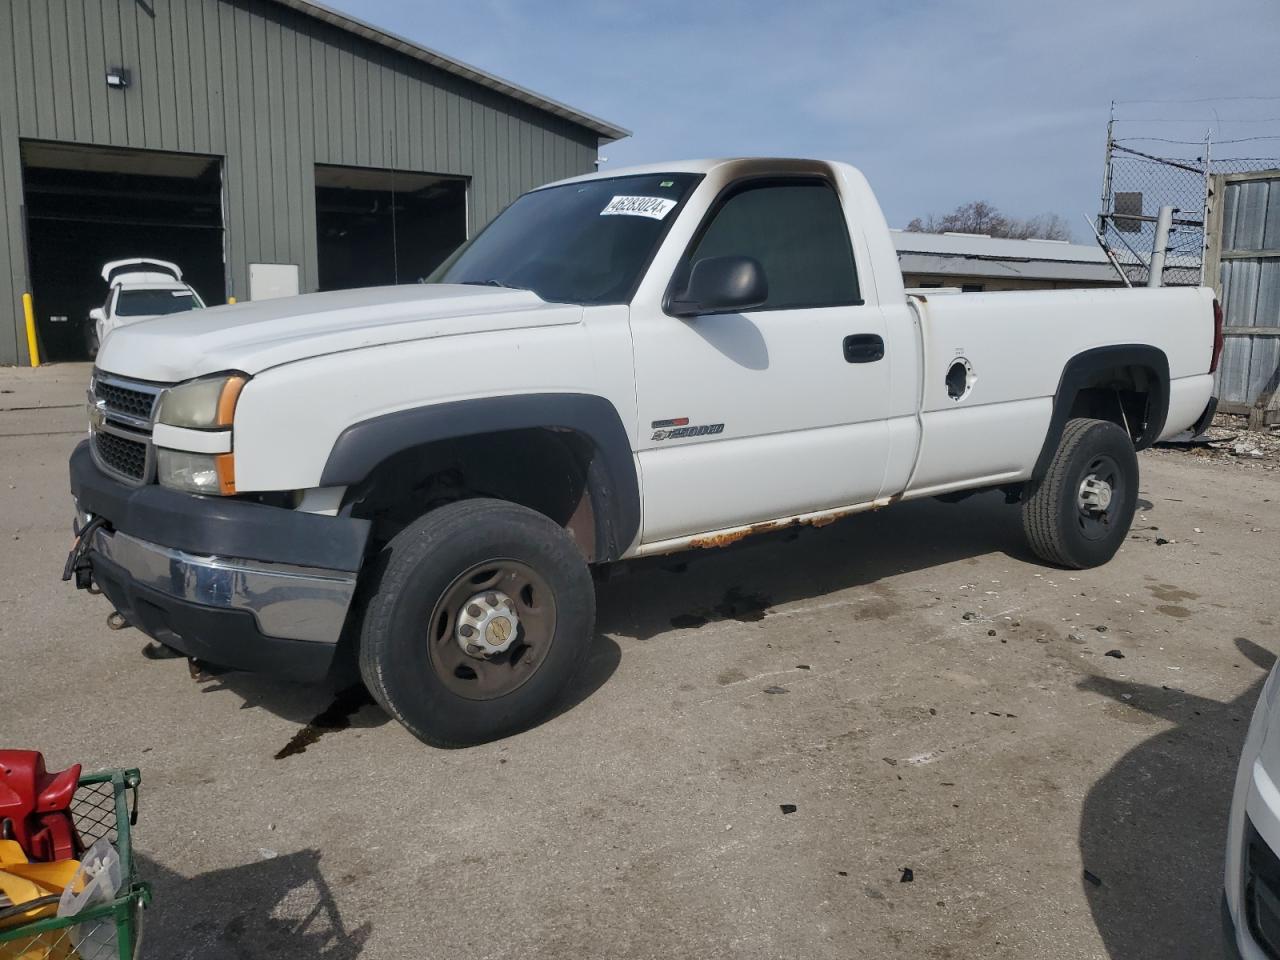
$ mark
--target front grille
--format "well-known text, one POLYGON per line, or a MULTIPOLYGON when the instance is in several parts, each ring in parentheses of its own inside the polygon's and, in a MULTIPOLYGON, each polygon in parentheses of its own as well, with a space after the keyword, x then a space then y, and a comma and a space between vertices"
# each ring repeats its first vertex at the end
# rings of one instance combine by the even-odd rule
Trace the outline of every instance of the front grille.
POLYGON ((121 378, 101 371, 95 371, 92 383, 91 404, 97 409, 90 414, 93 421, 93 454, 100 467, 122 480, 136 484, 150 483, 154 478, 151 436, 155 408, 165 385, 121 378))
POLYGON ((95 394, 97 399, 105 402, 108 412, 117 412, 144 420, 149 420, 158 393, 129 388, 112 382, 99 379, 96 384, 95 394))
POLYGON ((132 440, 114 433, 98 431, 93 436, 94 449, 102 465, 119 474, 139 482, 146 480, 147 468, 147 443, 139 440, 132 440))
POLYGON ((1245 912, 1250 933, 1267 957, 1280 960, 1280 859, 1254 827, 1251 821, 1246 820, 1245 841, 1245 912))

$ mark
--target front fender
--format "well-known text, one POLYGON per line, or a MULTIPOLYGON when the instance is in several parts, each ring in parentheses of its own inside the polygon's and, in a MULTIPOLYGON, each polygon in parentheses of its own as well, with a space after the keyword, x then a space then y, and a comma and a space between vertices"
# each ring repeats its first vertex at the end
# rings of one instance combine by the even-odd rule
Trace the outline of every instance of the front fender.
POLYGON ((570 393, 536 393, 473 399, 427 405, 378 416, 347 426, 338 437, 323 468, 319 486, 354 486, 364 480, 381 463, 395 455, 427 443, 512 430, 546 428, 574 431, 592 441, 596 454, 587 473, 592 507, 597 519, 596 556, 597 560, 615 560, 632 544, 639 532, 641 511, 639 485, 631 445, 619 414, 610 401, 597 395, 570 393))

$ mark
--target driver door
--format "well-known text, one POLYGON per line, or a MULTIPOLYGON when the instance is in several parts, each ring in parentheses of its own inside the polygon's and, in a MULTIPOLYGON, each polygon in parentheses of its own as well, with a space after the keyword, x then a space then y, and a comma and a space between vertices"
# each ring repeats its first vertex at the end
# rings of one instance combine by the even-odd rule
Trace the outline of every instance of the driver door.
POLYGON ((888 450, 889 365, 882 359, 886 325, 878 307, 863 304, 845 212, 834 186, 823 177, 799 176, 747 180, 728 186, 713 203, 678 266, 671 287, 678 288, 698 258, 729 255, 752 256, 763 266, 769 289, 768 300, 753 310, 681 319, 667 314, 660 304, 634 304, 631 313, 638 400, 638 456, 643 480, 644 544, 866 502, 881 491, 888 450))

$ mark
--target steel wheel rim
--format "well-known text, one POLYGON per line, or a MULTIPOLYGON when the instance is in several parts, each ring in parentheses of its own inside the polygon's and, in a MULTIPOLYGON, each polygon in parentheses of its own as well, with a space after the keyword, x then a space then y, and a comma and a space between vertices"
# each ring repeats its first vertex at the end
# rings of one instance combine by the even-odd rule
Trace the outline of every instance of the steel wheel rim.
POLYGON ((489 700, 510 694, 530 679, 547 657, 555 635, 556 615, 555 597, 545 579, 527 564, 511 559, 494 559, 473 565, 455 579, 437 601, 428 620, 426 641, 431 667, 443 684, 453 693, 470 700, 489 700), (458 643, 455 632, 464 606, 479 594, 497 591, 512 600, 519 622, 515 639, 506 651, 489 658, 468 655, 458 643))
POLYGON ((1126 487, 1124 477, 1117 462, 1107 454, 1093 457, 1083 472, 1076 496, 1076 519, 1079 530, 1086 539, 1093 541, 1102 540, 1111 534, 1125 497, 1126 487), (1090 481, 1106 485, 1109 492, 1106 505, 1101 508, 1095 503, 1087 502, 1086 488, 1090 481))

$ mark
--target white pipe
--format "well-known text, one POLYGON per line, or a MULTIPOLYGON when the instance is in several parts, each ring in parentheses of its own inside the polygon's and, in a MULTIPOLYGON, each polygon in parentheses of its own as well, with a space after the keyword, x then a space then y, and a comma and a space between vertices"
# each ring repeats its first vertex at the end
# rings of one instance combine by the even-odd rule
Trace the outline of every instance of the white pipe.
POLYGON ((1161 287, 1175 207, 1169 206, 1162 206, 1159 210, 1154 241, 1149 266, 1149 272, 1147 282, 1148 287, 1161 287))
POLYGON ((1100 247, 1117 273, 1125 287, 1133 287, 1130 279, 1098 229, 1088 217, 1084 215, 1084 220, 1090 227, 1100 247))

